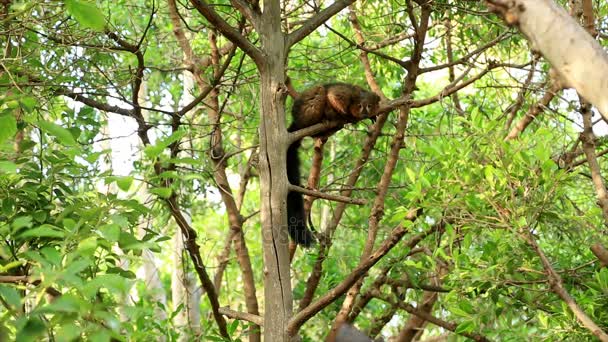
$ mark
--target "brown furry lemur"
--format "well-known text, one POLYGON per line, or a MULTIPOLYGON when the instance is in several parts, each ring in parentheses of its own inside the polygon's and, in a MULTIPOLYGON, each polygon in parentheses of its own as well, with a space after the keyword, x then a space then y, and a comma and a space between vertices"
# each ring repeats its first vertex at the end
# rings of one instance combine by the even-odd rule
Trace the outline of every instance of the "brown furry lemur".
MULTIPOLYGON (((346 123, 354 123, 371 116, 377 111, 380 100, 379 96, 358 86, 344 83, 333 83, 314 86, 298 94, 292 86, 288 78, 286 83, 289 93, 294 99, 292 111, 293 121, 287 131, 292 132, 326 121, 340 121, 339 126, 317 134, 313 137, 326 138, 340 129, 346 123)), ((307 227, 304 206, 304 201, 302 193, 290 191, 287 198, 288 230, 291 237, 297 244, 308 247, 314 243, 315 239, 313 234, 307 227)), ((291 144, 287 151, 287 174, 289 182, 294 185, 300 186, 300 176, 298 150, 301 144, 301 139, 291 144)))

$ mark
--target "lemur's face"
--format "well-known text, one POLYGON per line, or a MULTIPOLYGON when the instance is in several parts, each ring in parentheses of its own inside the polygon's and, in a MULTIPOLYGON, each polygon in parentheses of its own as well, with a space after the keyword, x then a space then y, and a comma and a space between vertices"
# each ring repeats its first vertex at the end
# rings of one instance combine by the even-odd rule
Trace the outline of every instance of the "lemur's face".
POLYGON ((368 117, 372 115, 377 111, 380 99, 376 94, 369 92, 362 92, 360 95, 359 112, 362 117, 368 117))

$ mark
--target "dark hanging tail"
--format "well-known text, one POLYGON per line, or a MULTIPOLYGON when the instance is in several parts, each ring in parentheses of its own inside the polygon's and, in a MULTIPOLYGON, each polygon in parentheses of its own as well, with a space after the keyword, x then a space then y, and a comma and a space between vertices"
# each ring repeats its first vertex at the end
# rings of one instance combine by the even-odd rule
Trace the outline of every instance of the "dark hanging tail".
MULTIPOLYGON (((298 244, 304 247, 309 247, 315 242, 315 238, 312 232, 306 227, 306 219, 304 207, 304 199, 302 193, 293 191, 289 191, 287 198, 288 232, 292 239, 298 244)), ((300 163, 298 153, 298 149, 300 146, 300 139, 289 146, 287 153, 287 174, 289 182, 294 185, 300 186, 300 163)))

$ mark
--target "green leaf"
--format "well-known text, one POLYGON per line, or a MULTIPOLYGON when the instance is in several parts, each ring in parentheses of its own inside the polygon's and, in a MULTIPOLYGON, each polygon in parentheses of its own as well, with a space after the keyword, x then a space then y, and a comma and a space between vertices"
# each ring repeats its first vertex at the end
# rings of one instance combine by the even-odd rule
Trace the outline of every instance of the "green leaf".
POLYGON ((159 156, 169 145, 180 140, 187 132, 183 130, 179 130, 181 131, 177 131, 167 138, 158 140, 154 145, 150 145, 145 147, 144 152, 147 157, 151 158, 155 158, 159 156))
POLYGON ((22 328, 17 334, 16 341, 22 342, 23 341, 34 341, 39 340, 39 337, 46 331, 46 327, 44 323, 40 319, 36 317, 30 317, 26 323, 22 328))
POLYGON ((81 329, 76 324, 72 323, 67 323, 60 325, 56 332, 56 337, 58 342, 69 341, 77 341, 81 333, 81 329))
POLYGON ((4 265, 0 265, 0 272, 7 272, 14 268, 22 266, 26 263, 25 262, 21 260, 17 260, 8 263, 4 265))
POLYGON ((416 183, 416 178, 417 180, 416 174, 412 169, 408 168, 404 169, 406 170, 407 175, 410 180, 411 183, 416 183))
POLYGON ((494 169, 495 168, 491 165, 486 165, 484 169, 484 173, 486 181, 490 184, 493 189, 495 186, 494 169))
POLYGON ((474 331, 475 327, 475 326, 474 322, 470 321, 464 321, 458 325, 455 331, 455 333, 469 333, 474 331))
POLYGON ((45 132, 57 138, 59 142, 63 145, 68 146, 72 146, 76 145, 76 142, 70 131, 56 124, 50 122, 44 121, 40 121, 38 124, 41 129, 45 132))
POLYGON ((112 224, 107 224, 100 227, 99 230, 102 236, 106 239, 111 242, 115 242, 119 240, 121 231, 120 226, 114 223, 110 223, 112 224))
POLYGON ((38 313, 56 313, 60 312, 69 313, 77 313, 86 308, 87 306, 85 302, 81 299, 73 295, 69 294, 65 294, 55 299, 51 304, 50 304, 42 308, 38 313))
POLYGON ((12 223, 13 229, 16 231, 22 228, 27 227, 31 227, 32 225, 32 217, 30 216, 22 216, 15 218, 13 222, 12 223))
POLYGON ((8 161, 0 161, 0 172, 8 173, 12 173, 13 174, 17 173, 17 165, 12 162, 8 161))
POLYGON ((97 331, 93 333, 90 337, 90 341, 95 342, 107 342, 111 341, 112 335, 111 337, 110 333, 105 330, 97 330, 97 331))
POLYGON ((161 145, 154 145, 150 146, 146 146, 144 149, 144 152, 146 156, 152 159, 153 158, 155 158, 161 154, 165 148, 165 146, 161 145))
POLYGON ((62 255, 60 253, 56 248, 52 247, 46 247, 41 250, 41 254, 44 256, 44 260, 47 261, 52 264, 58 266, 60 265, 62 259, 62 255))
POLYGON ((2 143, 6 140, 13 137, 17 131, 17 124, 16 120, 14 116, 10 114, 6 115, 0 115, 0 143, 2 143))
POLYGON ((4 300, 6 302, 13 308, 11 309, 17 310, 21 305, 21 299, 19 294, 15 288, 8 286, 4 285, 0 285, 0 295, 4 300))
POLYGON ((131 186, 133 181, 133 177, 129 176, 124 176, 120 177, 117 177, 116 182, 117 185, 121 190, 125 191, 125 192, 129 190, 131 186))
POLYGON ((159 188, 154 188, 149 190, 150 192, 159 196, 159 197, 167 199, 168 198, 171 196, 172 192, 171 188, 161 187, 159 188))
POLYGON ((229 325, 228 329, 229 335, 233 335, 238 327, 240 322, 239 320, 235 320, 229 325))
POLYGON ((82 254, 92 254, 98 246, 97 239, 95 236, 91 236, 79 242, 78 247, 78 252, 82 254))
POLYGON ((19 236, 22 238, 33 237, 42 237, 57 238, 61 238, 65 237, 65 233, 59 230, 59 228, 48 224, 43 225, 32 229, 29 229, 19 236))
POLYGON ((119 247, 124 250, 127 249, 132 249, 138 246, 139 245, 141 245, 140 241, 131 234, 125 232, 121 232, 120 237, 118 243, 119 243, 119 247))
POLYGON ((23 109, 29 112, 33 111, 33 110, 38 103, 38 101, 36 98, 28 96, 26 96, 21 98, 20 97, 19 101, 23 109))
POLYGON ((97 8, 95 4, 87 1, 70 0, 66 0, 66 5, 67 11, 83 26, 92 29, 96 31, 103 32, 105 25, 105 19, 103 13, 97 8))
POLYGON ((33 217, 38 223, 42 223, 46 221, 48 215, 46 211, 42 210, 37 210, 37 211, 33 213, 33 217))

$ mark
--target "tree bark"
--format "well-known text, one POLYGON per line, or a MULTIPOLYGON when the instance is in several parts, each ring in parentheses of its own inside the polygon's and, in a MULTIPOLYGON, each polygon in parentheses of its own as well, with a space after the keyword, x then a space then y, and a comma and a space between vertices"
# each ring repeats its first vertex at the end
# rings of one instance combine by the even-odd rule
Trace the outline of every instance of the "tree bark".
POLYGON ((491 9, 501 14, 509 25, 516 25, 531 43, 532 49, 540 52, 558 72, 565 86, 574 88, 588 101, 598 108, 604 119, 608 121, 608 60, 608 56, 599 43, 562 8, 552 0, 486 0, 491 9))
POLYGON ((292 314, 292 294, 288 245, 286 202, 288 187, 288 181, 286 171, 286 155, 288 140, 288 135, 285 125, 285 93, 286 40, 281 28, 281 11, 280 2, 276 0, 265 0, 263 4, 264 12, 261 18, 259 30, 260 38, 265 56, 264 60, 256 60, 260 75, 260 125, 259 136, 260 146, 259 163, 261 195, 261 215, 264 255, 264 294, 265 298, 264 327, 264 341, 290 341, 291 337, 287 333, 287 325, 292 314))

